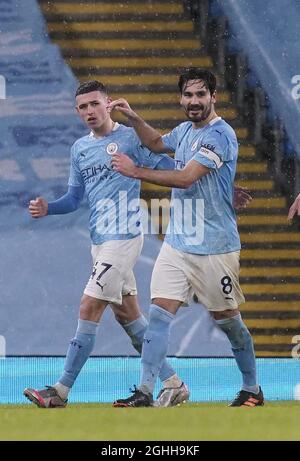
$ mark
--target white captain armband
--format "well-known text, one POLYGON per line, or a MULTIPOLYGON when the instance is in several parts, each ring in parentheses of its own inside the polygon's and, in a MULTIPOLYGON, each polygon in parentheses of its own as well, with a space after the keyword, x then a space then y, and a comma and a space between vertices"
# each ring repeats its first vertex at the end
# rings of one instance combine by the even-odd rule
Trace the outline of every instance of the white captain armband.
POLYGON ((207 148, 206 146, 201 146, 199 150, 199 153, 215 163, 216 167, 219 169, 223 164, 223 163, 219 155, 212 150, 207 148))

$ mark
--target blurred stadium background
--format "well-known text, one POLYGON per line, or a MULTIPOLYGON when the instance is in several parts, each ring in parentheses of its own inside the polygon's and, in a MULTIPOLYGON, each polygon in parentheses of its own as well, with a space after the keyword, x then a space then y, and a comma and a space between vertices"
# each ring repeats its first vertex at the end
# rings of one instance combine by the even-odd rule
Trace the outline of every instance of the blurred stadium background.
MULTIPOLYGON (((178 68, 192 66, 209 68, 216 72, 219 85, 217 112, 235 128, 241 146, 236 183, 249 189, 254 198, 249 207, 239 215, 238 220, 243 249, 241 255, 241 282, 247 303, 242 306, 242 313, 254 339, 260 378, 267 399, 293 399, 295 386, 300 380, 300 361, 291 358, 293 347, 296 352, 300 333, 300 241, 299 222, 289 227, 286 220, 289 203, 299 191, 300 119, 299 31, 300 5, 296 0, 280 0, 216 0, 74 1, 0 0, 0 130, 0 256, 1 309, 0 314, 1 354, 7 358, 0 360, 0 403, 23 403, 22 391, 25 386, 44 386, 56 379, 63 365, 63 359, 77 322, 79 300, 90 271, 90 249, 88 228, 88 211, 85 204, 74 214, 32 221, 26 210, 27 202, 39 194, 51 201, 66 191, 69 165, 69 149, 74 140, 87 132, 74 112, 74 92, 80 81, 98 79, 105 83, 113 97, 124 96, 145 119, 162 132, 170 130, 184 118, 178 104, 177 85, 178 68)), ((225 400, 238 390, 240 383, 227 339, 214 325, 206 311, 195 299, 191 306, 180 311, 173 324, 169 352, 174 364, 191 387, 193 401, 225 400), (225 382, 218 384, 221 373, 225 382)), ((138 380, 139 360, 124 333, 107 309, 98 336, 93 358, 88 362, 72 393, 72 401, 110 401, 138 380)), ((153 263, 160 248, 162 236, 147 235, 142 256, 136 268, 140 304, 147 315, 149 302, 149 284, 153 263)), ((146 201, 170 196, 167 188, 143 184, 142 196, 146 201)))

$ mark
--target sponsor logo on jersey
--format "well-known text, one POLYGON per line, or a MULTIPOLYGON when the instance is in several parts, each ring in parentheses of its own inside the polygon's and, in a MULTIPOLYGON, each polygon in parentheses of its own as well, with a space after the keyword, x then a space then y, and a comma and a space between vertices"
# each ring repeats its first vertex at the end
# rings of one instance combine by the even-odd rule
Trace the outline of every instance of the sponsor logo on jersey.
POLYGON ((199 152, 201 154, 208 158, 210 160, 214 162, 217 168, 220 168, 223 164, 221 157, 215 151, 215 146, 208 144, 201 146, 199 152))
POLYGON ((184 168, 185 167, 185 163, 183 161, 175 159, 175 168, 176 170, 180 170, 184 168))
POLYGON ((95 182, 96 180, 103 181, 103 180, 111 177, 112 171, 111 167, 109 165, 103 164, 105 165, 97 165, 90 167, 84 168, 86 169, 81 170, 81 174, 85 183, 85 184, 95 182))
POLYGON ((201 146, 200 151, 202 154, 209 156, 209 154, 210 154, 214 151, 212 151, 203 146, 201 146))

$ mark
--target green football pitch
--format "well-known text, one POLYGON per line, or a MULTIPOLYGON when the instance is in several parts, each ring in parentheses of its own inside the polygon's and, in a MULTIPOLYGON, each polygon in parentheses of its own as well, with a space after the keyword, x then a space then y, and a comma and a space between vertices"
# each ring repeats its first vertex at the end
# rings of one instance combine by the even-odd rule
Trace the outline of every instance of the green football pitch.
POLYGON ((264 407, 248 408, 228 408, 225 403, 189 403, 183 406, 170 408, 141 408, 133 409, 115 408, 107 404, 70 404, 66 409, 40 409, 32 405, 0 405, 0 440, 18 441, 22 440, 47 441, 65 440, 100 441, 107 440, 111 441, 122 440, 163 441, 242 440, 300 440, 300 402, 296 401, 289 402, 269 402, 264 407))

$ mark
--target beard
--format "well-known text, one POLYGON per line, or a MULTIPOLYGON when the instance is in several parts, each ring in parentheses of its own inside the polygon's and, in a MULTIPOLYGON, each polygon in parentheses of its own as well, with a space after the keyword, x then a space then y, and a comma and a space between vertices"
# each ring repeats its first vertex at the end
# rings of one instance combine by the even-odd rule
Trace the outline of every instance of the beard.
POLYGON ((207 106, 189 106, 184 109, 187 117, 190 121, 195 122, 199 122, 203 121, 208 118, 212 111, 212 103, 211 103, 207 106), (201 111, 201 113, 196 115, 190 115, 191 110, 192 111, 201 111))

